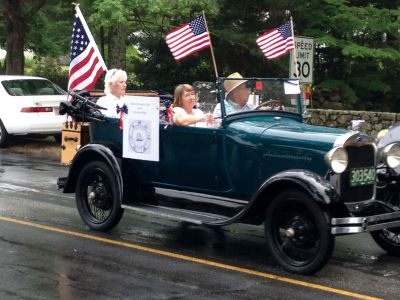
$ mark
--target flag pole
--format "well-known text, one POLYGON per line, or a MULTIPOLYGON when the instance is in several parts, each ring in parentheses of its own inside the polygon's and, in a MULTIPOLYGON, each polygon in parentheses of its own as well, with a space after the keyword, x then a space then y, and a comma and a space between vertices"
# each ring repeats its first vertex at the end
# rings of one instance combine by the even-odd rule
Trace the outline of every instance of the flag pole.
MULTIPOLYGON (((214 55, 213 48, 211 40, 211 35, 210 37, 210 49, 212 57, 213 64, 216 78, 218 78, 218 73, 215 59, 214 55)), ((206 29, 209 35, 210 35, 210 33, 208 29, 207 23, 205 15, 204 10, 202 12, 205 24, 206 29)))
POLYGON ((295 70, 296 77, 299 78, 299 76, 297 66, 297 53, 295 40, 294 35, 294 30, 293 19, 291 15, 290 19, 292 35, 293 39, 294 49, 293 54, 294 56, 295 70))

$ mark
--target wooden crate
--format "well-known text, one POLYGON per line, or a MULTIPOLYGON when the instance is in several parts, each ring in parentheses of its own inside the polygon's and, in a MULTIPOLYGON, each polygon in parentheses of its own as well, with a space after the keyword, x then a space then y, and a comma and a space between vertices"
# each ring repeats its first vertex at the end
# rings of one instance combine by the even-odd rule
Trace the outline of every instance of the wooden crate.
POLYGON ((67 122, 63 124, 62 130, 61 153, 61 165, 69 165, 79 148, 84 145, 90 143, 89 127, 89 123, 75 122, 67 122))

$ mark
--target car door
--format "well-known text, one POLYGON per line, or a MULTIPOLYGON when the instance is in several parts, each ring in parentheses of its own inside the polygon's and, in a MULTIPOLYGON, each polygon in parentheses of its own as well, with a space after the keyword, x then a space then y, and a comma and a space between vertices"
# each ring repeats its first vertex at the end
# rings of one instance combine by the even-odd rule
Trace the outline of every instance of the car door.
POLYGON ((177 126, 171 125, 166 127, 161 127, 160 136, 160 149, 159 178, 160 182, 169 187, 208 193, 217 193, 227 191, 230 187, 223 156, 224 128, 199 128, 188 126, 177 126))

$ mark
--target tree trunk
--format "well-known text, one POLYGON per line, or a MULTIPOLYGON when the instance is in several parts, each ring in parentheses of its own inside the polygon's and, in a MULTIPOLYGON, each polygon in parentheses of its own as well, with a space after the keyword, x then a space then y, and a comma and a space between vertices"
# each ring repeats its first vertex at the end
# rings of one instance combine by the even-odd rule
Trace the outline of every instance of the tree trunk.
POLYGON ((24 0, 3 0, 5 9, 1 15, 4 19, 6 35, 6 51, 7 51, 5 60, 6 74, 17 74, 24 75, 24 50, 25 34, 27 30, 28 24, 32 18, 43 5, 45 4, 46 0, 32 0, 28 1, 24 0), (32 5, 26 4, 27 2, 32 5))
POLYGON ((8 23, 7 26, 6 49, 6 56, 5 60, 6 68, 6 74, 20 75, 24 75, 24 50, 25 30, 25 26, 18 22, 12 24, 8 23))
POLYGON ((126 28, 121 24, 113 26, 109 29, 108 40, 108 69, 115 68, 119 68, 125 70, 126 66, 126 28))

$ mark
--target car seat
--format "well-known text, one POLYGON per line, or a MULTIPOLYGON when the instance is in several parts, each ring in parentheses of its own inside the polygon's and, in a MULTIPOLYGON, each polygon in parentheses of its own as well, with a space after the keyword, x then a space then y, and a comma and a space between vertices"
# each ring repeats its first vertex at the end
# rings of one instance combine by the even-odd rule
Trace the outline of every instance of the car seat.
POLYGON ((12 96, 23 96, 23 92, 22 88, 14 87, 13 88, 9 88, 9 91, 12 96))

